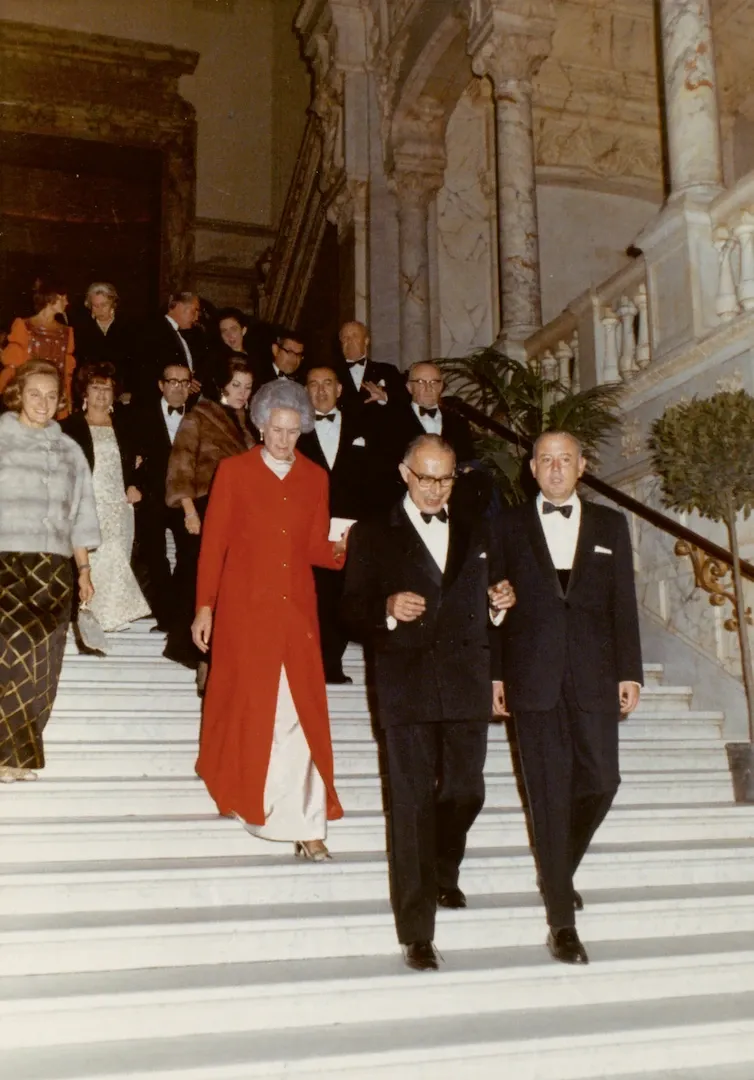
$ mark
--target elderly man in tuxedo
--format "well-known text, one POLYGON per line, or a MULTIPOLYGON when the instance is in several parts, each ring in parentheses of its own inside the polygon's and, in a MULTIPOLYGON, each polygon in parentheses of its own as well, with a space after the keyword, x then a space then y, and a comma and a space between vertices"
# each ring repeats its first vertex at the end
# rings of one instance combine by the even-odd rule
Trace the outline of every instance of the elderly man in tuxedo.
POLYGON ((458 464, 472 460, 475 456, 473 441, 469 425, 465 418, 444 408, 441 400, 444 386, 442 373, 435 363, 421 362, 413 365, 409 371, 406 385, 410 396, 401 411, 401 437, 407 444, 423 432, 440 436, 453 448, 458 464))
POLYGON ((139 360, 134 389, 136 401, 140 404, 157 398, 157 384, 167 364, 187 365, 191 375, 190 395, 196 399, 208 377, 206 349, 201 331, 195 329, 200 313, 200 301, 198 295, 192 292, 175 292, 169 297, 166 314, 147 322, 140 340, 136 339, 135 354, 139 360))
MULTIPOLYGON (((157 621, 157 629, 168 631, 186 614, 183 608, 187 597, 193 597, 193 588, 187 588, 187 574, 194 572, 195 561, 191 557, 190 551, 193 540, 187 529, 183 510, 170 508, 166 504, 166 481, 171 447, 188 406, 192 378, 188 366, 176 362, 167 364, 157 383, 158 397, 134 409, 133 428, 135 448, 141 463, 137 471, 135 483, 143 493, 142 501, 136 507, 134 570, 157 621), (175 540, 176 564, 171 575, 166 548, 166 530, 170 530, 175 540)), ((171 659, 194 669, 199 659, 193 647, 187 655, 166 654, 171 659)))
POLYGON ((505 707, 515 716, 517 738, 529 805, 539 877, 550 929, 547 944, 553 958, 566 963, 589 963, 575 927, 575 910, 583 906, 573 884, 574 875, 596 831, 609 810, 619 785, 618 736, 619 719, 637 708, 643 676, 631 547, 626 518, 618 511, 580 499, 575 489, 586 464, 577 439, 563 432, 549 432, 536 439, 530 468, 541 491, 535 501, 509 510, 503 517, 501 535, 502 571, 514 586, 519 603, 506 616, 502 628, 505 707))
MULTIPOLYGON (((372 471, 368 447, 360 426, 352 414, 343 414, 338 407, 342 386, 333 368, 323 366, 310 369, 307 375, 306 389, 315 411, 315 431, 302 434, 297 445, 300 451, 327 471, 329 478, 329 508, 331 517, 354 522, 368 511, 372 471)), ((323 663, 327 684, 346 684, 353 681, 343 673, 342 662, 348 638, 340 613, 344 574, 315 566, 314 570, 323 663)))
POLYGON ((370 339, 367 327, 357 320, 344 323, 339 333, 339 340, 343 357, 340 373, 343 389, 343 409, 356 409, 360 406, 373 405, 402 404, 405 396, 405 378, 394 365, 375 361, 368 357, 370 339))
POLYGON ((511 588, 501 577, 485 524, 448 514, 448 502, 455 477, 455 457, 451 447, 436 435, 422 435, 410 445, 399 471, 409 491, 386 517, 353 526, 350 536, 343 607, 346 619, 374 648, 374 677, 379 723, 384 731, 389 799, 391 898, 399 942, 404 946, 406 964, 417 971, 438 969, 433 943, 436 907, 464 908, 467 900, 457 885, 467 834, 483 804, 488 723, 493 712, 502 709, 498 632, 493 626, 488 597, 494 595, 501 610, 515 602, 511 588))

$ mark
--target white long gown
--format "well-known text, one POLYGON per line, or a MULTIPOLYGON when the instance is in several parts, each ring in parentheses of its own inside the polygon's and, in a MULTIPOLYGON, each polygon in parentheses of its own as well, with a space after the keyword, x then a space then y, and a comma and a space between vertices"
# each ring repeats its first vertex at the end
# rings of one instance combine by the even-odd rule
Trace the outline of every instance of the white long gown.
POLYGON ((134 539, 134 508, 126 501, 121 458, 115 433, 112 427, 91 425, 90 430, 94 446, 93 486, 102 539, 100 547, 90 554, 91 578, 95 593, 89 607, 104 631, 120 630, 131 622, 148 615, 150 610, 131 569, 130 562, 134 539))

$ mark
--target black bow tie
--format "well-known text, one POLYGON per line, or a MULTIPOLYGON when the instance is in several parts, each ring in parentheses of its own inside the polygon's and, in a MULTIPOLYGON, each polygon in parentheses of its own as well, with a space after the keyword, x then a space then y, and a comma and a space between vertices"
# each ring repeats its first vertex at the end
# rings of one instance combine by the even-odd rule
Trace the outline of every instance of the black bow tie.
POLYGON ((336 416, 336 412, 332 412, 327 414, 316 414, 316 421, 326 420, 334 423, 336 416))
POLYGON ((561 513, 566 519, 570 518, 573 510, 573 504, 563 505, 556 505, 550 502, 543 502, 542 510, 545 515, 557 512, 561 513))
POLYGON ((292 374, 289 374, 282 371, 277 372, 277 379, 285 379, 292 380, 296 377, 292 374))
POLYGON ((438 407, 433 407, 429 408, 427 407, 419 406, 419 413, 420 417, 428 415, 433 419, 435 418, 438 412, 438 407))
POLYGON ((356 360, 347 360, 346 362, 349 368, 350 369, 357 366, 365 366, 366 362, 366 357, 363 357, 356 360))
POLYGON ((446 508, 441 508, 437 513, 433 514, 425 512, 421 512, 421 518, 428 524, 433 520, 437 520, 445 524, 448 520, 448 514, 446 508))
POLYGON ((185 406, 180 406, 176 407, 168 405, 167 408, 168 417, 174 413, 178 413, 179 415, 183 415, 185 411, 185 406))

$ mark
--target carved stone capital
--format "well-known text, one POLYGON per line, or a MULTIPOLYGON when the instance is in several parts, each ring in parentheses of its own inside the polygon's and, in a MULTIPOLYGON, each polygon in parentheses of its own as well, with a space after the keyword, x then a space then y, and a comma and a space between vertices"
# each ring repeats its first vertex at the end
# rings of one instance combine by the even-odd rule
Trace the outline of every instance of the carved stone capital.
POLYGON ((394 121, 392 134, 394 177, 396 188, 405 191, 406 197, 414 197, 429 200, 442 186, 447 161, 445 143, 445 111, 441 104, 433 98, 423 95, 413 106, 394 121))
POLYGON ((498 93, 510 81, 531 82, 550 53, 556 24, 551 0, 470 0, 468 50, 472 58, 472 67, 476 75, 490 77, 498 93))

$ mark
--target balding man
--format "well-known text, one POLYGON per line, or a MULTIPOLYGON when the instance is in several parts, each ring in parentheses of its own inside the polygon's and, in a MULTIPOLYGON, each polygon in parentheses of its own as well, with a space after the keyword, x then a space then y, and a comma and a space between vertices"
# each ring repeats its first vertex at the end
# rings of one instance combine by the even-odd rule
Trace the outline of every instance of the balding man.
POLYGON ((459 465, 472 460, 475 456, 473 441, 469 424, 463 417, 444 407, 441 400, 444 388, 444 381, 441 370, 434 363, 420 362, 410 368, 406 382, 409 395, 401 414, 400 437, 403 442, 402 452, 408 443, 423 433, 440 435, 453 449, 459 465))
POLYGON ((508 510, 501 521, 501 570, 515 588, 518 602, 502 623, 505 705, 515 715, 518 746, 526 785, 539 877, 550 929, 547 944, 553 958, 566 963, 588 963, 588 957, 576 931, 574 910, 583 906, 572 880, 593 836, 609 810, 620 781, 618 759, 618 723, 637 706, 643 676, 631 547, 626 518, 614 509, 580 499, 575 489, 586 465, 578 440, 565 432, 549 432, 537 438, 530 467, 541 492, 535 501, 508 510))
POLYGON ((158 399, 157 385, 166 366, 171 364, 188 367, 191 377, 190 400, 195 400, 202 388, 209 380, 207 351, 202 332, 195 329, 200 316, 200 299, 196 293, 188 291, 172 293, 168 299, 167 312, 147 323, 134 351, 137 363, 135 393, 138 403, 158 399))
POLYGON ((417 971, 438 969, 433 943, 436 907, 465 908, 466 900, 457 883, 468 831, 483 805, 488 722, 495 708, 500 709, 498 632, 492 625, 487 598, 493 587, 501 609, 515 602, 511 589, 501 578, 485 525, 447 512, 455 475, 455 458, 452 448, 437 435, 422 435, 411 444, 399 469, 408 493, 385 517, 355 525, 350 534, 343 607, 346 620, 373 648, 377 719, 384 733, 389 799, 391 898, 399 942, 404 946, 406 964, 417 971))
POLYGON ((375 361, 367 356, 370 340, 367 327, 357 320, 344 323, 339 333, 339 339, 343 357, 339 372, 343 388, 342 407, 349 411, 359 406, 374 405, 377 409, 381 406, 402 404, 405 394, 405 378, 394 365, 375 361))

